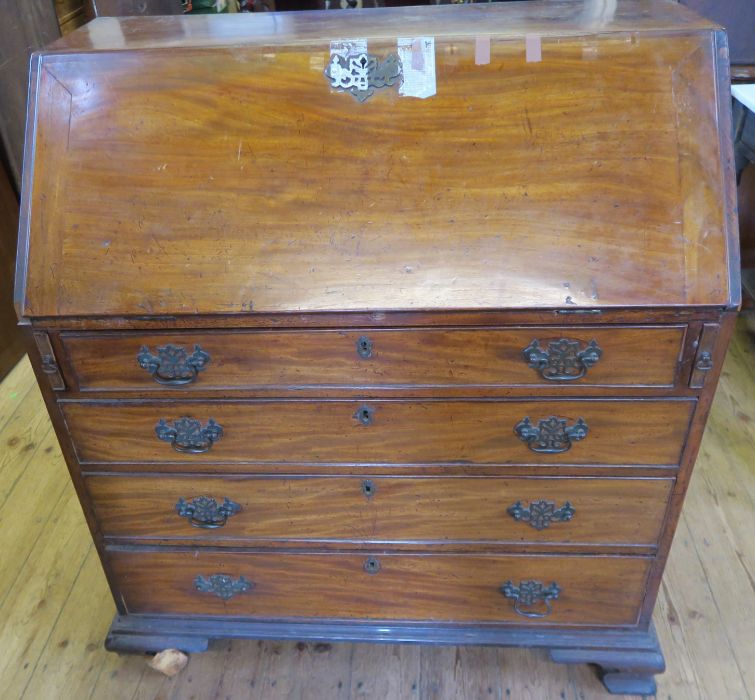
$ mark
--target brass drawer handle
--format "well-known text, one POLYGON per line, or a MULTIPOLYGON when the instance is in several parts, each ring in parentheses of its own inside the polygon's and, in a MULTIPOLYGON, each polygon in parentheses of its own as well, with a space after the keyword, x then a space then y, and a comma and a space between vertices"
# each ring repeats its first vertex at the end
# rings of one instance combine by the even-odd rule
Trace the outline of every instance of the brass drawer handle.
POLYGON ((210 593, 224 600, 228 600, 238 594, 246 592, 252 589, 255 584, 242 576, 237 579, 225 574, 215 574, 208 577, 198 575, 194 580, 194 585, 196 590, 200 592, 210 593))
POLYGON ((171 344, 157 347, 157 355, 153 355, 147 346, 142 346, 137 356, 138 365, 149 372, 154 380, 160 384, 173 386, 190 384, 196 380, 199 372, 203 370, 210 359, 210 355, 197 344, 190 355, 183 347, 171 344))
POLYGON ((527 444, 532 451, 545 454, 556 454, 568 451, 574 442, 582 440, 588 435, 589 428, 583 419, 579 418, 575 424, 567 427, 567 420, 554 416, 539 421, 537 427, 533 426, 529 417, 526 417, 514 427, 514 431, 518 438, 527 444))
POLYGON ((154 430, 159 440, 170 442, 173 448, 178 452, 192 454, 201 454, 209 451, 215 442, 223 436, 223 427, 210 418, 206 426, 202 426, 199 420, 184 417, 170 423, 161 418, 154 430))
POLYGON ((531 368, 538 370, 543 378, 550 381, 568 381, 580 379, 586 374, 587 370, 596 364, 602 356, 602 350, 594 339, 589 342, 585 348, 580 349, 580 341, 563 338, 548 343, 548 350, 541 348, 539 340, 535 339, 522 351, 525 360, 531 368))
POLYGON ((187 519, 192 526, 204 529, 217 529, 226 525, 228 518, 241 511, 241 506, 225 497, 221 505, 213 498, 206 496, 200 496, 193 499, 189 502, 180 497, 175 507, 179 516, 187 519))
POLYGON ((527 523, 538 531, 549 527, 551 522, 558 521, 563 522, 570 521, 576 512, 571 503, 567 501, 559 508, 555 508, 555 503, 551 501, 539 500, 530 502, 529 507, 524 507, 520 501, 518 501, 507 509, 507 513, 515 520, 527 523))
POLYGON ((552 613, 552 601, 558 599, 561 589, 555 581, 549 587, 536 580, 525 580, 516 586, 509 580, 500 588, 500 592, 507 598, 515 601, 514 609, 517 614, 529 618, 544 618, 552 613), (540 610, 524 609, 524 608, 540 607, 540 610), (545 609, 541 610, 544 603, 545 609))
POLYGON ((356 343, 356 350, 360 358, 367 359, 372 356, 373 348, 373 344, 372 340, 368 337, 363 335, 364 336, 360 336, 356 343))

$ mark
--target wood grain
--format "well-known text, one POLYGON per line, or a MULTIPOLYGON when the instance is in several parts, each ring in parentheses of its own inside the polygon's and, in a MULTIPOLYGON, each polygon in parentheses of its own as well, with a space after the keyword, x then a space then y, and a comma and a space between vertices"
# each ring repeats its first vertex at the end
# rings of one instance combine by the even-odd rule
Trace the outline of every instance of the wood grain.
MULTIPOLYGON (((106 587, 90 588, 90 581, 102 579, 102 569, 95 547, 90 547, 74 581, 70 585, 69 595, 59 609, 54 611, 58 616, 54 623, 54 631, 45 638, 43 650, 36 650, 41 663, 34 664, 32 672, 24 674, 26 683, 22 693, 24 698, 81 697, 80 688, 94 685, 108 660, 101 643, 107 627, 103 624, 113 607, 112 596, 106 587), (81 625, 80 620, 84 609, 93 624, 81 625), (53 662, 50 653, 60 654, 53 662)), ((112 693, 111 698, 121 698, 127 686, 127 680, 123 677, 124 687, 112 693)), ((75 506, 69 510, 75 512, 75 506)))
MULTIPOLYGON (((214 646, 211 651, 193 656, 185 673, 170 681, 151 671, 141 656, 108 654, 101 645, 114 612, 108 585, 91 552, 77 579, 66 578, 23 599, 23 615, 11 618, 11 608, 0 606, 0 641, 10 658, 0 677, 3 687, 10 687, 10 677, 28 663, 18 695, 28 700, 48 696, 63 687, 66 696, 108 700, 182 700, 194 692, 198 697, 267 700, 306 696, 311 673, 320 679, 331 672, 337 690, 324 696, 383 700, 385 687, 395 689, 395 698, 471 698, 480 687, 492 697, 533 698, 605 699, 605 692, 589 666, 552 664, 543 650, 497 649, 493 658, 482 647, 420 647, 409 645, 286 643, 236 640, 214 646), (56 615, 40 620, 45 633, 39 644, 33 643, 37 630, 26 622, 45 608, 56 615), (50 606, 48 595, 62 586, 64 602, 50 606), (84 598, 87 614, 84 620, 81 613, 84 598)), ((687 500, 694 507, 688 518, 685 514, 672 550, 654 620, 667 658, 667 671, 658 677, 658 696, 686 700, 752 696, 755 686, 747 663, 753 654, 749 620, 739 612, 751 601, 750 579, 755 571, 752 529, 741 527, 753 509, 749 458, 755 439, 755 377, 752 372, 755 352, 742 324, 736 334, 724 370, 687 500)), ((27 587, 38 551, 51 547, 50 554, 72 569, 79 568, 69 549, 76 537, 89 541, 79 506, 72 497, 56 512, 46 498, 36 502, 30 514, 33 519, 65 518, 63 529, 41 528, 38 539, 30 541, 25 530, 0 529, 0 545, 4 548, 14 539, 24 540, 32 556, 4 560, 4 568, 15 591, 27 587), (65 534, 72 528, 77 532, 73 540, 65 534)), ((31 413, 39 412, 39 393, 26 360, 0 386, 0 446, 19 435, 18 427, 7 427, 7 417, 28 402, 31 413)), ((39 453, 42 478, 65 478, 65 466, 59 454, 39 453)), ((16 521, 30 507, 24 498, 12 498, 0 506, 2 522, 16 521)), ((26 494, 40 487, 37 481, 27 482, 25 470, 17 472, 18 490, 26 494)), ((321 679, 312 688, 328 688, 321 679)))
POLYGON ((280 313, 169 315, 106 316, 102 317, 47 317, 31 320, 31 326, 55 332, 147 330, 165 332, 167 323, 172 331, 250 329, 320 329, 422 327, 435 328, 465 326, 500 326, 554 325, 560 327, 571 324, 577 325, 628 324, 640 325, 653 324, 671 325, 699 321, 710 321, 718 316, 707 307, 641 307, 617 309, 539 309, 449 310, 441 314, 432 311, 372 312, 310 312, 298 314, 280 313))
POLYGON ((223 553, 197 549, 183 552, 111 551, 108 557, 120 583, 119 591, 130 613, 196 614, 253 617, 326 617, 337 618, 417 620, 495 621, 515 623, 534 622, 515 613, 511 602, 498 591, 505 582, 536 579, 547 585, 556 580, 563 590, 549 617, 540 620, 541 624, 635 624, 650 562, 642 557, 568 557, 433 555, 415 556, 375 552, 381 568, 377 574, 365 572, 366 554, 223 553), (194 590, 194 580, 198 575, 209 576, 218 573, 245 577, 256 585, 249 591, 225 601, 215 595, 194 590))
POLYGON ((4 652, 0 661, 0 673, 4 680, 4 693, 11 697, 20 697, 36 668, 26 661, 38 659, 48 640, 51 629, 55 624, 74 586, 87 555, 93 549, 73 488, 67 488, 58 499, 45 505, 47 521, 43 536, 34 542, 25 542, 30 554, 23 560, 24 574, 4 596, 1 608, 5 629, 24 629, 24 635, 3 636, 4 652))
MULTIPOLYGON (((406 34, 405 12, 386 9, 328 21, 326 39, 285 20, 272 48, 258 36, 245 46, 224 47, 222 29, 212 48, 167 48, 184 35, 182 18, 159 21, 177 32, 153 53, 110 51, 42 56, 35 118, 36 148, 33 178, 25 194, 30 255, 20 266, 17 297, 21 316, 131 315, 417 309, 572 308, 730 304, 737 294, 729 282, 729 258, 724 183, 715 113, 716 76, 710 31, 649 34, 636 43, 610 33, 574 38, 567 26, 542 39, 542 62, 525 62, 523 34, 502 26, 522 9, 495 8, 453 12, 476 23, 496 18, 483 32, 491 37, 491 64, 475 65, 473 36, 453 24, 435 34, 438 89, 428 100, 401 98, 394 89, 382 91, 363 104, 331 90, 323 74, 332 37, 347 29, 371 39, 370 50, 380 56, 396 50, 396 37, 406 34)), ((437 8, 413 8, 408 16, 438 22, 437 8)), ((243 18, 241 23, 265 35, 271 19, 243 18)), ((549 4, 536 5, 531 33, 549 4)), ((97 22, 83 32, 97 43, 97 22)), ((641 33, 653 18, 632 27, 641 33)), ((582 4, 564 3, 573 12, 582 4)))
POLYGON ((365 403, 354 401, 301 402, 289 401, 116 404, 66 402, 61 404, 79 459, 83 462, 177 462, 189 464, 233 462, 408 464, 416 463, 677 465, 695 402, 682 400, 608 401, 392 401, 376 400, 365 403), (589 427, 588 436, 560 455, 533 452, 514 433, 514 427, 527 416, 535 424, 554 415, 566 418, 571 426, 581 417, 589 427), (171 422, 186 416, 197 419, 205 426, 210 418, 223 426, 224 434, 207 453, 194 455, 181 453, 156 437, 155 428, 161 418, 171 422), (366 406, 373 412, 372 425, 362 425, 356 414, 366 406))
MULTIPOLYGON (((68 386, 55 397, 33 347, 34 368, 121 616, 110 637, 112 648, 149 649, 152 642, 224 635, 283 634, 287 619, 317 618, 328 641, 357 627, 343 620, 374 620, 369 635, 343 638, 406 640, 409 629, 424 629, 414 641, 469 641, 528 645, 544 635, 558 649, 572 625, 603 627, 588 649, 584 629, 565 644, 584 662, 597 647, 628 668, 635 638, 649 639, 650 616, 713 394, 739 295, 727 100, 725 35, 668 3, 656 12, 644 1, 629 0, 599 21, 578 2, 390 12, 254 20, 236 30, 173 18, 148 25, 101 21, 33 59, 16 306, 38 333, 47 333, 68 386), (375 55, 385 56, 411 27, 434 28, 438 89, 428 100, 411 100, 385 89, 363 104, 329 89, 322 74, 333 36, 366 36, 375 55), (129 535, 106 545, 81 468, 105 502, 131 528, 129 485, 139 484, 137 519, 148 532, 161 522, 159 483, 234 484, 243 503, 238 536, 224 541, 129 535), (521 363, 510 376, 505 370, 531 328, 507 328, 515 317, 519 323, 603 332, 618 384, 593 374, 572 393, 555 394, 521 363), (155 393, 114 330, 131 328, 228 341, 215 364, 221 381, 195 393, 155 393), (547 540, 565 529, 494 540, 502 483, 551 487, 551 499, 565 498, 562 483, 587 517, 580 541, 547 540), (558 580, 564 592, 544 626, 500 605, 501 568, 518 577, 558 580), (513 432, 517 422, 554 416, 588 423, 588 437, 557 456, 531 452, 513 432), (226 432, 205 455, 181 455, 154 434, 158 419, 216 419, 226 432), (244 574, 258 585, 228 602, 195 590, 195 575, 244 574), (355 336, 375 326, 382 341, 368 372, 354 354, 355 336), (642 330, 620 327, 634 322, 677 334, 647 348, 642 330), (473 51, 482 26, 491 40, 491 63, 479 66, 473 51), (542 61, 527 60, 523 44, 535 34, 542 45, 542 61), (713 363, 703 381, 692 369, 709 344, 713 363), (379 482, 372 495, 349 496, 367 476, 379 482), (250 521, 259 483, 266 489, 259 520, 250 521), (619 505, 629 511, 627 524, 606 519, 619 505), (382 563, 373 576, 362 567, 369 553, 382 563), (268 373, 255 385, 249 357, 268 373), (217 631, 193 616, 219 616, 217 631), (431 632, 414 620, 445 621, 431 632), (343 540, 345 514, 357 534, 343 540), (77 339, 76 329, 105 329, 77 339), (498 478, 475 480, 476 468, 498 478), (126 375, 114 371, 128 357, 126 375)), ((18 657, 44 655, 37 637, 27 646, 13 638, 3 669, 14 667, 10 688, 23 693, 32 671, 18 657)), ((50 491, 39 482, 45 470, 16 459, 36 490, 18 526, 38 534, 43 528, 31 515, 50 491)), ((37 578, 13 605, 12 625, 19 625, 42 588, 37 578)), ((730 533, 708 512, 699 519, 726 539, 730 533)), ((697 582, 719 586, 725 578, 707 568, 697 582)), ((735 678, 722 695, 741 695, 735 678)), ((735 613, 721 616, 740 631, 735 613)), ((663 666, 655 645, 653 669, 663 666)))
POLYGON ((258 539, 326 540, 362 542, 483 542, 513 543, 654 544, 658 537, 672 483, 670 479, 434 478, 369 478, 371 495, 363 493, 364 479, 331 477, 291 478, 207 477, 183 477, 157 475, 140 477, 92 476, 85 480, 105 537, 193 540, 214 546, 258 539), (201 530, 176 513, 176 502, 204 495, 215 498, 220 504, 227 497, 242 507, 240 512, 230 517, 222 529, 201 530), (576 511, 570 522, 552 522, 548 528, 537 530, 527 523, 514 520, 506 510, 520 500, 526 509, 532 501, 551 500, 558 509, 568 500, 576 511))
POLYGON ((552 389, 565 385, 569 390, 582 386, 673 386, 685 326, 640 328, 559 326, 518 329, 418 329, 384 330, 367 328, 304 332, 278 331, 191 333, 61 335, 63 343, 80 391, 124 390, 167 392, 172 388, 158 383, 135 360, 144 345, 155 355, 158 347, 170 344, 183 347, 189 355, 197 344, 212 358, 195 382, 178 388, 183 393, 203 390, 273 386, 317 387, 434 386, 542 386, 552 389), (547 351, 549 342, 564 338, 579 341, 582 350, 594 339, 602 351, 601 359, 579 380, 546 381, 537 370, 529 367, 522 351, 535 340, 547 351), (370 340, 370 357, 362 358, 357 352, 357 343, 362 336, 370 340))
MULTIPOLYGON (((44 412, 43 405, 40 401, 39 392, 34 383, 34 375, 27 358, 23 358, 5 377, 2 381, 2 392, 0 396, 0 430, 5 430, 8 423, 17 413, 20 406, 25 406, 25 410, 29 412, 20 425, 25 426, 34 412, 44 412)), ((8 440, 12 440, 17 435, 9 435, 8 440)), ((14 445, 6 445, 10 448, 14 445)))

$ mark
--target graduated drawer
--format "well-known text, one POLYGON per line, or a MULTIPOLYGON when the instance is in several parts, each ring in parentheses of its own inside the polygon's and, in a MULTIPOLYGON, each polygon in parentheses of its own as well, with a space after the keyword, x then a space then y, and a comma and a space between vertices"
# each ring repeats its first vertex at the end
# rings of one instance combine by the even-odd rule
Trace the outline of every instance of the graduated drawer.
POLYGON ((63 334, 62 339, 80 390, 148 390, 163 391, 178 383, 187 391, 235 388, 280 387, 501 386, 532 385, 673 386, 685 327, 567 327, 488 328, 484 329, 322 330, 310 331, 220 331, 212 332, 63 334))
POLYGON ((92 463, 125 462, 180 462, 185 463, 232 462, 386 464, 432 464, 455 463, 502 464, 535 464, 678 465, 694 404, 694 400, 589 400, 562 401, 464 400, 285 401, 191 402, 60 402, 80 461, 92 463), (537 451, 543 445, 554 452, 537 451))
POLYGON ((85 478, 100 528, 105 537, 203 540, 210 544, 232 544, 241 540, 274 540, 368 542, 471 542, 654 545, 658 539, 673 479, 440 477, 271 477, 121 476, 99 475, 85 478))
POLYGON ((261 618, 325 618, 391 620, 467 621, 594 625, 636 625, 651 559, 641 557, 501 555, 290 553, 154 550, 146 551, 115 549, 108 554, 118 596, 131 614, 210 615, 261 618), (509 587, 507 598, 502 589, 508 584, 520 591, 530 589, 533 593, 530 605, 515 599, 517 592, 509 587), (520 613, 545 614, 537 619, 520 613))

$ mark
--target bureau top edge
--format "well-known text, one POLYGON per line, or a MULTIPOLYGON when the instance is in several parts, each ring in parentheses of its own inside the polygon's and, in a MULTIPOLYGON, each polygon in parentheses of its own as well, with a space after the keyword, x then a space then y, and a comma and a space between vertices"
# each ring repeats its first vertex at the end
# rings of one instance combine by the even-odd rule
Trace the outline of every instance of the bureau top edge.
POLYGON ((382 8, 344 13, 317 11, 208 16, 202 15, 187 16, 98 18, 55 42, 44 52, 119 51, 158 48, 195 48, 273 44, 309 43, 356 36, 377 40, 395 37, 398 29, 405 35, 418 34, 439 38, 486 35, 496 35, 502 38, 534 33, 544 37, 627 32, 670 32, 715 31, 721 29, 718 25, 697 15, 683 6, 651 0, 623 0, 597 12, 581 0, 561 0, 557 2, 534 1, 500 5, 493 4, 382 8))

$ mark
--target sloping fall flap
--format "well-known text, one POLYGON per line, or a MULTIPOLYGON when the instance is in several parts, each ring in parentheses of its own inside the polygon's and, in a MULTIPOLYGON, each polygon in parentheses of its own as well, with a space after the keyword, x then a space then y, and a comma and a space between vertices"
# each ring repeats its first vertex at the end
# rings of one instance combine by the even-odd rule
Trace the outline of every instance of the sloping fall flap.
POLYGON ((288 312, 332 310, 471 309, 694 305, 727 305, 732 295, 728 266, 735 233, 727 229, 726 177, 717 123, 715 34, 710 30, 529 36, 454 36, 452 27, 432 38, 432 49, 403 35, 398 13, 392 38, 370 39, 369 13, 364 13, 363 37, 332 35, 327 39, 296 39, 196 47, 56 53, 43 56, 35 68, 36 104, 30 119, 34 159, 27 159, 26 230, 22 229, 17 302, 23 316, 288 312), (385 60, 404 41, 403 62, 416 71, 434 58, 435 95, 423 98, 402 95, 401 83, 378 89, 363 102, 332 87, 325 74, 334 40, 365 38, 369 53, 385 60))

